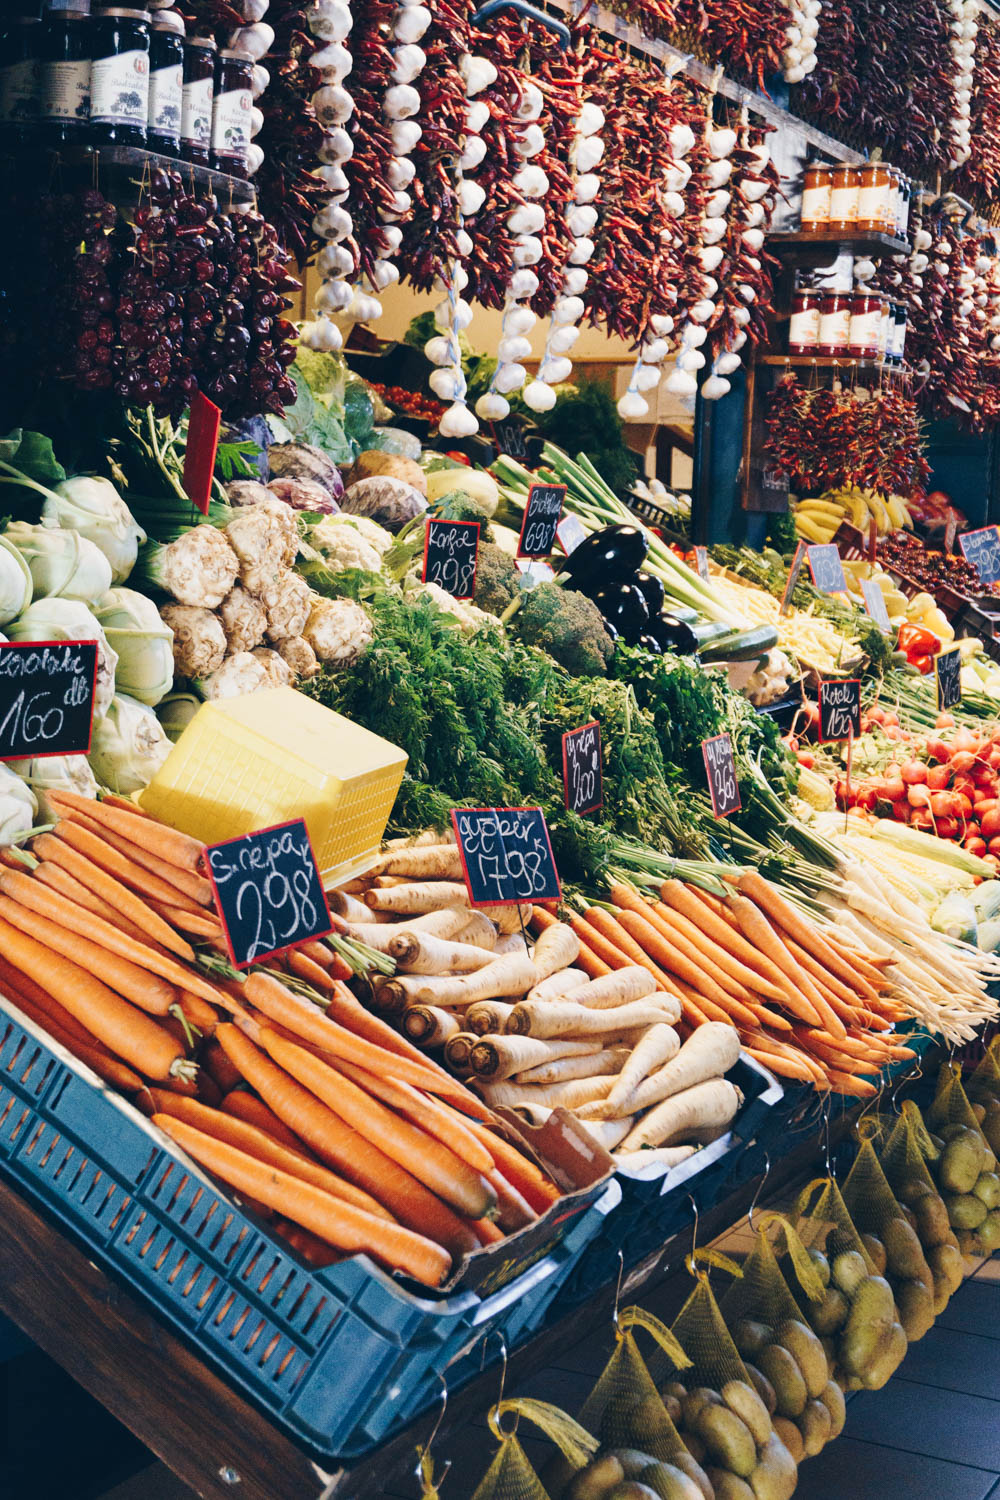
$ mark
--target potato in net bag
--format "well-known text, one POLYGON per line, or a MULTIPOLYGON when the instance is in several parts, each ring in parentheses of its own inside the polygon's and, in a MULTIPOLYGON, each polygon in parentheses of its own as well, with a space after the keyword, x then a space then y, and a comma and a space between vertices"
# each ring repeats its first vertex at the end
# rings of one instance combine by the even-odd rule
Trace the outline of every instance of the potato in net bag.
POLYGON ((927 1113, 927 1123, 941 1154, 931 1167, 948 1213, 949 1221, 964 1255, 990 1255, 1000 1244, 1000 1176, 997 1172, 997 1159, 984 1134, 963 1087, 960 1066, 946 1062, 941 1066, 935 1097, 927 1113))
POLYGON ((473 1500, 550 1500, 549 1491, 540 1480, 517 1437, 517 1428, 522 1417, 530 1421, 555 1443, 570 1474, 584 1470, 594 1457, 598 1445, 587 1431, 559 1408, 550 1403, 529 1398, 514 1398, 500 1401, 490 1410, 487 1418, 490 1428, 501 1445, 473 1496, 473 1500), (514 1431, 504 1432, 502 1417, 511 1413, 516 1417, 514 1431))
POLYGON ((915 1216, 897 1202, 871 1142, 864 1140, 843 1186, 843 1198, 876 1271, 888 1281, 893 1290, 900 1321, 909 1342, 915 1342, 926 1334, 934 1323, 935 1283, 917 1232, 915 1216))
POLYGON ((715 1500, 706 1474, 688 1453, 653 1382, 632 1330, 639 1327, 650 1333, 670 1359, 673 1368, 686 1363, 686 1357, 667 1328, 655 1316, 635 1306, 621 1311, 615 1322, 616 1345, 609 1361, 577 1416, 580 1423, 602 1443, 598 1457, 583 1470, 575 1472, 565 1458, 554 1461, 544 1471, 544 1481, 555 1500, 588 1500, 604 1492, 599 1486, 607 1481, 636 1480, 663 1500, 715 1500))
POLYGON ((742 1264, 742 1276, 732 1282, 719 1305, 751 1380, 770 1411, 774 1429, 797 1463, 820 1452, 827 1442, 841 1433, 847 1416, 843 1394, 834 1380, 830 1355, 823 1342, 805 1320, 776 1257, 767 1229, 774 1224, 785 1237, 787 1265, 802 1293, 814 1304, 822 1300, 826 1288, 793 1226, 780 1213, 759 1214, 754 1247, 742 1264))
MULTIPOLYGON (((705 1272, 696 1270, 688 1260, 697 1283, 671 1327, 691 1364, 666 1385, 663 1393, 679 1403, 678 1429, 687 1448, 705 1468, 717 1495, 730 1500, 746 1500, 749 1494, 760 1500, 789 1500, 797 1484, 797 1466, 790 1452, 775 1431, 767 1405, 761 1397, 734 1344, 705 1272)), ((726 1258, 707 1251, 711 1260, 739 1276, 739 1267, 726 1258)))
MULTIPOLYGON (((940 1314, 964 1278, 965 1267, 958 1241, 951 1227, 946 1206, 931 1173, 929 1163, 938 1153, 916 1105, 907 1100, 877 1154, 885 1177, 896 1199, 913 1217, 913 1224, 934 1280, 934 1312, 940 1314)), ((860 1134, 872 1128, 867 1119, 859 1123, 860 1134)), ((886 1136, 884 1131, 870 1137, 875 1144, 886 1136)))
POLYGON ((804 1297, 799 1299, 806 1318, 821 1338, 831 1340, 835 1379, 843 1389, 881 1389, 901 1362, 907 1350, 906 1334, 898 1318, 893 1291, 887 1280, 879 1275, 852 1220, 834 1177, 814 1179, 801 1193, 795 1207, 794 1223, 826 1288, 822 1302, 812 1303, 804 1297))
POLYGON ((966 1091, 971 1103, 983 1105, 988 1115, 996 1112, 996 1107, 1000 1102, 1000 1033, 990 1042, 981 1060, 966 1080, 966 1091))

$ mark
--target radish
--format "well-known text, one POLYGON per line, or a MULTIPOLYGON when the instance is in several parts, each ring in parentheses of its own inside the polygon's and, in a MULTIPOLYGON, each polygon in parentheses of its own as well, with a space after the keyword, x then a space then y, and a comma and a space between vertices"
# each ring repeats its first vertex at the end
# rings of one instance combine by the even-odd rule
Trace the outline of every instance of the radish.
POLYGON ((926 778, 927 784, 932 791, 939 792, 947 789, 951 778, 951 769, 946 765, 935 765, 928 768, 926 778))
POLYGON ((921 762, 914 760, 905 764, 902 768, 901 775, 904 782, 912 786, 926 783, 928 779, 928 767, 921 762))
POLYGON ((992 848, 992 841, 1000 835, 1000 808, 994 808, 981 816, 980 823, 982 835, 991 845, 990 853, 996 853, 992 848))
POLYGON ((955 725, 955 720, 953 715, 946 712, 941 712, 937 717, 935 721, 935 727, 939 728, 953 728, 955 725))

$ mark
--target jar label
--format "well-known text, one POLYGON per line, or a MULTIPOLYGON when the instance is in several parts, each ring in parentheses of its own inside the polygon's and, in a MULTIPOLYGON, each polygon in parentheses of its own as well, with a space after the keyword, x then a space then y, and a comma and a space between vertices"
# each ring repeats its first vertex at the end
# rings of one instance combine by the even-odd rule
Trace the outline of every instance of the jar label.
POLYGON ((180 133, 183 96, 183 76, 180 61, 150 72, 149 123, 150 129, 164 136, 177 139, 180 133))
POLYGON ((253 103, 251 89, 243 87, 217 94, 214 98, 211 143, 212 151, 217 155, 236 159, 245 160, 250 137, 251 112, 253 103))
POLYGON ((828 181, 825 185, 805 188, 802 195, 801 221, 805 224, 824 224, 830 221, 831 185, 828 181))
POLYGON ((25 59, 0 68, 0 120, 13 123, 35 119, 39 111, 39 99, 37 65, 33 59, 25 59))
POLYGON ((856 222, 858 215, 859 186, 855 185, 834 186, 831 193, 830 214, 831 222, 848 224, 856 222))
POLYGON ((820 310, 818 304, 813 307, 793 312, 789 322, 789 345, 792 352, 813 349, 819 344, 820 310))
POLYGON ((44 64, 42 71, 42 90, 41 113, 43 118, 50 120, 86 122, 90 115, 91 62, 87 59, 74 61, 59 60, 44 64))
POLYGON ((137 49, 93 61, 91 73, 91 118, 98 122, 116 125, 135 125, 145 128, 147 119, 149 86, 149 51, 137 49))
POLYGON ((203 79, 184 82, 182 92, 182 114, 181 135, 185 141, 207 150, 211 140, 213 104, 213 81, 211 77, 203 79))
POLYGON ((872 310, 862 313, 852 313, 850 321, 849 344, 851 353, 858 356, 867 356, 874 357, 878 350, 879 334, 881 323, 881 309, 876 305, 872 310))
POLYGON ((859 221, 883 224, 889 222, 889 183, 866 182, 860 189, 858 198, 857 217, 859 221))
POLYGON ((838 352, 844 352, 848 349, 851 318, 850 306, 836 311, 822 313, 820 318, 819 343, 822 348, 838 352))

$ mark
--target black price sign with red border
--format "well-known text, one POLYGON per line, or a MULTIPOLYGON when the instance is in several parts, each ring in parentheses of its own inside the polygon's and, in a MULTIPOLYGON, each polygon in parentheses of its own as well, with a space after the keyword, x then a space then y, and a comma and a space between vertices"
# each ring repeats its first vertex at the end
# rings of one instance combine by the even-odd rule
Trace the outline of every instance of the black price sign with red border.
POLYGON ((537 808, 461 808, 452 810, 452 818, 470 900, 473 906, 541 902, 561 899, 561 889, 548 830, 542 809, 537 808))
POLYGON ((702 750, 709 792, 715 818, 724 818, 741 809, 741 800, 731 737, 727 732, 702 742, 702 750))
POLYGON ((819 736, 821 743, 856 739, 861 734, 861 685, 858 679, 834 679, 820 681, 818 689, 819 723, 819 736))
POLYGON ((474 594, 480 532, 480 522, 444 519, 429 519, 426 524, 423 570, 423 581, 437 585, 459 600, 470 600, 474 594))
POLYGON ((535 483, 530 487, 524 513, 517 552, 517 557, 542 558, 550 556, 555 548, 562 509, 566 494, 566 486, 535 483))
POLYGON ((327 903, 305 821, 297 819, 207 847, 205 859, 232 962, 239 969, 308 941, 327 935, 332 929, 327 903))
POLYGON ((598 721, 592 721, 574 730, 563 734, 562 743, 565 804, 568 810, 582 815, 598 811, 603 804, 603 788, 601 762, 601 730, 598 721))
POLYGON ((90 753, 99 646, 97 641, 0 642, 0 760, 90 753))

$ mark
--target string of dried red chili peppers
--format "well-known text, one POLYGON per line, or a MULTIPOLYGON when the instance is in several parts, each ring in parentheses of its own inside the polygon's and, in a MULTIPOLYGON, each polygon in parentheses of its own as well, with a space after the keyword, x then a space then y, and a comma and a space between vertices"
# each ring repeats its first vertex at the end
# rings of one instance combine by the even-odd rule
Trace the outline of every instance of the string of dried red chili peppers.
POLYGON ((978 23, 973 81, 971 125, 975 148, 973 154, 956 176, 954 183, 955 190, 966 196, 995 199, 1000 191, 1000 23, 982 11, 978 23))
POLYGON ((774 464, 789 474, 791 487, 801 494, 817 494, 831 488, 853 484, 909 499, 923 494, 930 471, 923 453, 921 423, 915 401, 900 388, 887 385, 875 391, 804 387, 793 373, 782 377, 770 398, 765 422, 767 433, 764 451, 774 464))
POLYGON ((681 0, 676 9, 676 24, 694 34, 700 47, 732 73, 751 79, 762 89, 768 76, 779 72, 790 18, 785 0, 681 0))

